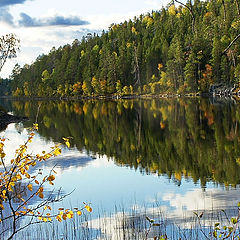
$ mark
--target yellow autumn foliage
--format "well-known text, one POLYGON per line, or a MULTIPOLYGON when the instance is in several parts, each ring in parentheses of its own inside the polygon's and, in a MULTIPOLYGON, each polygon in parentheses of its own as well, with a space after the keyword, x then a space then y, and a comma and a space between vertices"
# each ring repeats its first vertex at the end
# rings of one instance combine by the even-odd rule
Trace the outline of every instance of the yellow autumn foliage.
MULTIPOLYGON (((84 204, 82 208, 74 208, 74 210, 61 208, 58 213, 54 213, 54 212, 49 204, 55 203, 44 196, 44 184, 48 182, 52 185, 55 178, 56 171, 53 168, 48 176, 39 177, 42 173, 41 171, 37 173, 32 171, 32 167, 36 166, 38 162, 46 161, 61 154, 61 147, 59 143, 53 146, 49 152, 42 151, 42 154, 38 154, 34 155, 27 152, 28 146, 32 141, 35 134, 34 132, 38 130, 38 124, 34 124, 33 128, 28 132, 28 140, 16 150, 16 157, 10 161, 11 166, 0 172, 0 211, 4 210, 5 205, 10 205, 11 209, 10 215, 6 215, 6 217, 2 211, 0 222, 4 222, 7 220, 12 219, 13 224, 16 224, 15 220, 25 216, 29 216, 33 219, 35 219, 35 223, 40 222, 50 222, 54 219, 60 222, 63 220, 71 219, 82 214, 82 210, 85 209, 89 212, 92 212, 92 208, 88 204, 84 204), (36 206, 31 206, 30 204, 34 196, 40 197, 40 204, 36 206), (23 198, 23 194, 27 191, 31 192, 30 197, 23 198), (21 191, 16 190, 21 186, 21 191), (25 182, 22 182, 23 178, 25 182)), ((6 154, 4 153, 5 139, 0 137, 0 152, 1 164, 4 164, 6 154)), ((70 138, 63 138, 66 146, 70 148, 70 138)), ((20 230, 14 227, 12 234, 14 235, 20 230)))
POLYGON ((176 15, 176 9, 174 4, 172 4, 168 9, 169 14, 173 16, 176 15))

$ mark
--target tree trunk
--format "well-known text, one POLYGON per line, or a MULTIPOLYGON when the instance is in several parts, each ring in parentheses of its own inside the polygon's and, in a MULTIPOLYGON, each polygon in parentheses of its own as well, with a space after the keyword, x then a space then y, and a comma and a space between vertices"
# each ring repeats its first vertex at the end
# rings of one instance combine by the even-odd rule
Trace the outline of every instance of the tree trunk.
POLYGON ((240 8, 238 0, 235 0, 237 11, 239 17, 240 15, 240 8))
POLYGON ((193 10, 192 1, 190 0, 189 3, 190 6, 187 5, 177 0, 173 0, 175 1, 188 9, 191 15, 192 19, 192 31, 194 35, 195 29, 195 14, 194 16, 193 10))
POLYGON ((135 84, 136 85, 141 86, 140 72, 139 63, 137 55, 137 49, 134 43, 134 52, 135 64, 135 68, 137 80, 135 84))
POLYGON ((224 0, 222 0, 222 2, 224 13, 224 23, 226 20, 226 6, 224 0))

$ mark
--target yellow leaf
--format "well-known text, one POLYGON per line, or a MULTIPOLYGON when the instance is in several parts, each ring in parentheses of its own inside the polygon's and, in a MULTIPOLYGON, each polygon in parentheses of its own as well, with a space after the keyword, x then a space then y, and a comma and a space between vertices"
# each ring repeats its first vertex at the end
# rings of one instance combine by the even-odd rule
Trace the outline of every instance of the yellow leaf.
POLYGON ((80 217, 82 213, 81 211, 77 211, 77 213, 80 217))
POLYGON ((67 216, 69 219, 73 218, 74 215, 72 211, 69 211, 67 214, 67 216))
POLYGON ((173 5, 171 5, 168 9, 169 14, 172 15, 176 15, 176 11, 174 3, 173 5))
POLYGON ((44 197, 43 193, 41 192, 37 195, 39 195, 39 197, 43 199, 44 197))
POLYGON ((17 174, 16 177, 18 180, 22 180, 22 176, 19 174, 17 174))
POLYGON ((49 184, 53 185, 55 184, 51 181, 49 181, 49 184))
POLYGON ((53 153, 56 157, 57 156, 61 154, 61 149, 60 148, 56 148, 53 153))
POLYGON ((85 206, 85 207, 88 212, 92 212, 92 208, 88 205, 85 206))
POLYGON ((133 26, 131 30, 133 34, 134 33, 137 34, 136 28, 134 27, 133 26))
POLYGON ((32 191, 32 184, 30 184, 26 187, 31 191, 32 191))
POLYGON ((161 70, 163 68, 163 64, 159 63, 158 66, 158 70, 161 70))
POLYGON ((54 175, 50 175, 47 179, 48 181, 52 181, 55 180, 55 176, 54 175))
POLYGON ((63 222, 62 221, 61 215, 57 215, 56 218, 59 222, 63 222))
POLYGON ((66 141, 65 144, 66 144, 68 148, 70 148, 70 144, 69 141, 66 141))
POLYGON ((33 128, 36 130, 38 130, 38 124, 33 124, 33 128))
POLYGON ((30 175, 26 172, 25 174, 26 178, 30 179, 30 175))
POLYGON ((13 182, 8 183, 11 185, 9 186, 15 186, 15 183, 13 182))
POLYGON ((53 154, 48 153, 45 155, 44 156, 44 160, 48 159, 53 156, 51 155, 53 154))
POLYGON ((71 219, 72 217, 73 219, 73 215, 69 213, 67 214, 67 218, 71 219))
POLYGON ((36 161, 34 161, 30 164, 33 166, 35 166, 36 165, 36 161))

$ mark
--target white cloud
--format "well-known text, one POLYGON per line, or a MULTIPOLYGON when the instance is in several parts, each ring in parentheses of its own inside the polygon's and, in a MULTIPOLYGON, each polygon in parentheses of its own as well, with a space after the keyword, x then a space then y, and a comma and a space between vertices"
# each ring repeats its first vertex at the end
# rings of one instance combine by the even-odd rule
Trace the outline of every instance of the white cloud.
POLYGON ((156 0, 147 0, 144 2, 152 8, 152 9, 159 8, 160 5, 160 7, 167 4, 169 2, 167 1, 160 2, 156 0))
POLYGON ((175 208, 177 211, 182 210, 193 211, 200 210, 198 211, 205 210, 212 210, 213 207, 219 209, 228 207, 233 206, 237 206, 239 190, 235 189, 229 189, 231 190, 227 191, 224 189, 217 189, 209 188, 204 191, 201 189, 195 189, 191 191, 189 191, 184 194, 168 193, 164 195, 162 199, 169 202, 170 206, 175 208), (229 199, 229 195, 231 195, 231 199, 229 199))
MULTIPOLYGON (((25 63, 30 64, 41 54, 47 54, 53 46, 58 47, 67 44, 71 44, 74 39, 77 38, 81 40, 82 36, 86 35, 89 31, 101 33, 103 29, 107 30, 110 24, 123 22, 141 14, 150 11, 153 9, 161 9, 162 5, 165 5, 169 2, 165 0, 161 2, 154 0, 142 0, 140 1, 134 0, 130 2, 126 0, 119 2, 113 2, 108 0, 84 2, 78 2, 74 0, 69 0, 68 3, 61 1, 36 0, 32 1, 16 0, 12 3, 21 2, 25 4, 21 4, 13 5, 7 9, 7 13, 14 17, 14 19, 8 19, 14 22, 11 26, 1 22, 0 36, 6 33, 14 33, 21 39, 21 50, 16 59, 8 60, 1 73, 1 77, 8 77, 14 65, 18 62, 22 67, 25 63), (57 26, 51 27, 29 28, 19 28, 14 27, 21 19, 20 15, 22 12, 28 15, 29 18, 32 25, 46 25, 46 23, 56 23, 57 16, 61 16, 61 20, 71 20, 70 22, 77 18, 82 19, 89 22, 89 25, 64 27, 57 26)), ((22 21, 23 25, 27 25, 27 21, 22 21)), ((6 14, 2 17, 3 21, 7 16, 6 14)))
POLYGON ((13 28, 5 30, 3 29, 0 30, 0 35, 4 35, 13 31, 20 40, 20 51, 17 55, 17 58, 8 60, 7 61, 1 73, 1 77, 8 77, 9 74, 11 74, 12 69, 17 62, 22 66, 25 64, 31 64, 39 55, 43 54, 47 54, 52 48, 54 46, 57 48, 66 44, 71 44, 75 38, 79 38, 80 39, 90 31, 87 29, 82 29, 77 26, 65 27, 63 32, 63 28, 59 26, 60 27, 52 27, 30 28, 25 28, 13 29, 13 28))
MULTIPOLYGON (((11 159, 14 158, 16 149, 21 145, 23 145, 27 139, 27 130, 25 129, 20 133, 17 132, 15 128, 15 124, 13 123, 8 125, 7 129, 5 131, 0 133, 0 136, 6 138, 4 149, 4 150, 6 154, 6 164, 9 164, 11 159)), ((34 154, 41 153, 41 151, 50 151, 52 146, 55 144, 51 142, 47 142, 43 141, 38 135, 33 139, 33 142, 28 145, 28 152, 30 152, 34 154)))
POLYGON ((99 156, 97 157, 90 163, 91 167, 98 168, 107 167, 111 167, 115 165, 113 159, 108 159, 106 155, 102 156, 99 156))
MULTIPOLYGON (((160 201, 154 207, 148 207, 137 204, 132 205, 132 209, 131 213, 125 209, 124 214, 121 210, 111 215, 103 216, 100 218, 89 221, 89 226, 95 229, 99 229, 102 233, 106 234, 103 238, 99 237, 98 239, 108 238, 115 239, 123 239, 124 236, 131 240, 131 235, 134 231, 126 230, 126 226, 131 227, 127 223, 135 218, 135 227, 139 224, 143 227, 145 226, 144 222, 147 222, 145 216, 152 218, 158 223, 164 223, 164 227, 173 229, 175 227, 170 224, 175 224, 176 229, 175 232, 179 231, 178 226, 184 229, 193 229, 200 226, 194 213, 195 211, 199 214, 204 211, 203 219, 201 221, 202 227, 214 226, 215 222, 219 222, 219 215, 222 209, 226 210, 229 220, 232 216, 233 212, 229 211, 236 207, 239 200, 240 189, 229 189, 227 192, 226 189, 219 189, 209 188, 204 191, 200 189, 191 190, 181 194, 175 193, 168 193, 164 195, 162 199, 164 202, 160 201), (125 222, 125 231, 123 228, 123 222, 125 222), (130 234, 129 236, 124 234, 130 234)), ((221 225, 227 224, 228 226, 227 220, 222 212, 221 225)), ((140 236, 142 228, 138 229, 138 236, 140 236)), ((147 233, 143 231, 142 234, 147 233)))

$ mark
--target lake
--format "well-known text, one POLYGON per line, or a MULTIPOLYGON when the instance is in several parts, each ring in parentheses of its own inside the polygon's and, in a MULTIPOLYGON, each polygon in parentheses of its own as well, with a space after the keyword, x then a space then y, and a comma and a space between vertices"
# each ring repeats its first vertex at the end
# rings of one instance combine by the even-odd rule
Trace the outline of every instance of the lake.
MULTIPOLYGON (((210 232, 209 227, 219 220, 221 209, 231 218, 235 213, 240 194, 239 186, 240 178, 240 104, 231 99, 185 98, 103 101, 90 100, 86 101, 14 101, 7 99, 0 99, 0 105, 13 115, 27 116, 30 120, 22 123, 12 124, 2 129, 1 135, 9 139, 6 144, 6 151, 10 156, 14 154, 14 149, 26 139, 27 130, 37 119, 39 130, 31 146, 31 151, 36 152, 49 149, 54 143, 63 142, 61 137, 70 137, 71 149, 64 148, 62 155, 45 162, 38 168, 43 168, 47 173, 55 166, 57 177, 54 187, 63 189, 64 193, 73 192, 61 203, 67 206, 81 206, 82 202, 91 203, 93 211, 88 219, 94 231, 87 237, 81 239, 131 239, 119 234, 119 227, 113 227, 116 223, 108 217, 113 216, 115 220, 126 216, 130 218, 133 213, 136 219, 138 215, 151 217, 157 222, 165 221, 163 234, 181 236, 198 224, 195 215, 203 212, 204 224, 200 226, 210 232), (103 219, 106 231, 100 228, 99 219, 103 219), (175 231, 179 226, 184 232, 175 231)), ((203 237, 195 234, 192 238, 199 239, 203 237)), ((145 239, 143 237, 132 239, 145 239)))

